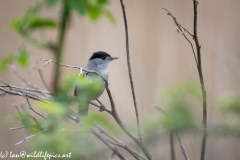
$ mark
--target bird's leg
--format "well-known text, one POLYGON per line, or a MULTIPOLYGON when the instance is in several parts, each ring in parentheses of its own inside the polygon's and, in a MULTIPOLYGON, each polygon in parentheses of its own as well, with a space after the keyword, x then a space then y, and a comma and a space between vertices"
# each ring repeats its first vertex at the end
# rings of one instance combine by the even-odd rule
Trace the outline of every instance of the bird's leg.
POLYGON ((105 106, 97 99, 95 99, 99 102, 100 106, 100 110, 99 111, 101 112, 105 110, 105 106))

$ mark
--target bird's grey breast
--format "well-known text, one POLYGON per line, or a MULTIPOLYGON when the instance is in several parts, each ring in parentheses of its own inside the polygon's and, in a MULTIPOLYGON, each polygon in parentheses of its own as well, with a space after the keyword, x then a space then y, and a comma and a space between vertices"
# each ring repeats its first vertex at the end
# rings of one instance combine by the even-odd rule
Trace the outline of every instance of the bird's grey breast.
MULTIPOLYGON (((87 99, 92 100, 94 100, 101 96, 105 89, 105 81, 100 77, 94 73, 87 73, 86 71, 82 71, 81 75, 87 76, 86 77, 90 83, 93 82, 93 85, 96 85, 96 81, 98 84, 96 89, 91 89, 85 86, 86 85, 81 85, 77 87, 76 86, 75 93, 73 94, 80 96, 83 94, 85 95, 85 94, 89 95, 87 97, 87 99)), ((108 78, 108 73, 107 69, 102 70, 100 66, 100 68, 89 67, 91 68, 87 67, 86 68, 86 69, 91 70, 93 70, 97 72, 107 80, 108 78)))

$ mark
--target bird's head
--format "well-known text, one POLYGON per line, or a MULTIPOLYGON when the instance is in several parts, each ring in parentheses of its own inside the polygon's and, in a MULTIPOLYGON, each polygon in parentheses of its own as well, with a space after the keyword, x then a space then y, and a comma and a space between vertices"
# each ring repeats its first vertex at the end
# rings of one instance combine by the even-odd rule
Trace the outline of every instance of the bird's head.
POLYGON ((103 68, 107 68, 109 63, 114 60, 117 59, 119 58, 117 57, 113 57, 108 54, 108 53, 101 51, 97 51, 99 52, 94 52, 88 61, 88 66, 90 62, 93 65, 95 65, 102 68, 103 66, 103 68))

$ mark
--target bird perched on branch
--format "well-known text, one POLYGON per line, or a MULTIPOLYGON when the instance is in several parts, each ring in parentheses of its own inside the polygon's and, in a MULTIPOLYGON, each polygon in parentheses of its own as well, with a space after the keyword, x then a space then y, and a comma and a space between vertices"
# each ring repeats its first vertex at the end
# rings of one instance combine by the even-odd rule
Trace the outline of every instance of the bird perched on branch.
MULTIPOLYGON (((84 116, 88 114, 89 104, 89 102, 93 100, 97 100, 101 96, 105 89, 105 81, 98 75, 94 73, 87 72, 83 70, 82 70, 80 74, 80 78, 81 80, 79 85, 75 87, 74 96, 78 96, 78 113, 80 117, 84 116)), ((102 77, 104 77, 107 82, 108 79, 108 68, 107 70, 109 63, 113 60, 118 59, 118 57, 112 57, 107 53, 102 51, 98 51, 98 52, 93 53, 89 60, 85 69, 99 73, 102 77)), ((103 111, 104 110, 104 106, 98 101, 101 105, 103 111)), ((78 117, 76 121, 79 121, 78 117)))

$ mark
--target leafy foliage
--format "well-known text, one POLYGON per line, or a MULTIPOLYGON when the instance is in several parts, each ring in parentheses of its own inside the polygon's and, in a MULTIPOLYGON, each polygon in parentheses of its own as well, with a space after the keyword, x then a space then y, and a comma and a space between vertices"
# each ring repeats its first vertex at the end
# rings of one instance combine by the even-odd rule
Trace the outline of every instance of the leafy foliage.
POLYGON ((23 68, 27 68, 29 65, 29 56, 26 50, 24 49, 20 49, 19 52, 16 57, 18 62, 23 68))
POLYGON ((46 0, 46 3, 48 7, 54 7, 55 6, 63 0, 46 0))
POLYGON ((17 61, 20 66, 24 68, 27 68, 29 65, 29 55, 25 49, 21 48, 16 52, 17 53, 11 54, 5 57, 0 60, 0 70, 1 72, 5 71, 8 67, 10 65, 16 61, 17 61))
POLYGON ((238 95, 230 95, 224 98, 219 101, 220 109, 222 111, 225 113, 229 113, 229 112, 231 113, 238 114, 239 116, 240 112, 240 96, 238 95))
POLYGON ((184 131, 184 130, 192 128, 196 126, 196 117, 197 117, 192 110, 192 108, 191 104, 188 99, 189 99, 189 95, 191 99, 199 100, 201 96, 201 90, 197 89, 200 87, 196 83, 191 81, 192 82, 187 82, 172 86, 169 87, 160 92, 160 98, 164 100, 167 104, 167 108, 165 110, 161 110, 158 114, 153 115, 145 121, 143 126, 146 131, 148 132, 152 132, 161 129, 165 129, 175 131, 184 131))
POLYGON ((201 95, 201 91, 199 86, 194 82, 187 82, 173 86, 170 87, 164 90, 160 95, 163 99, 167 101, 168 107, 165 112, 164 116, 161 119, 161 124, 166 128, 170 130, 179 131, 187 129, 195 126, 196 115, 192 112, 192 108, 190 103, 187 98, 198 100, 200 100, 201 95))
POLYGON ((72 10, 77 12, 80 16, 87 15, 88 15, 89 18, 94 21, 98 20, 102 15, 106 15, 110 22, 115 23, 115 21, 114 17, 111 12, 106 9, 105 10, 105 6, 110 2, 107 0, 69 0, 68 2, 70 7, 72 10))

